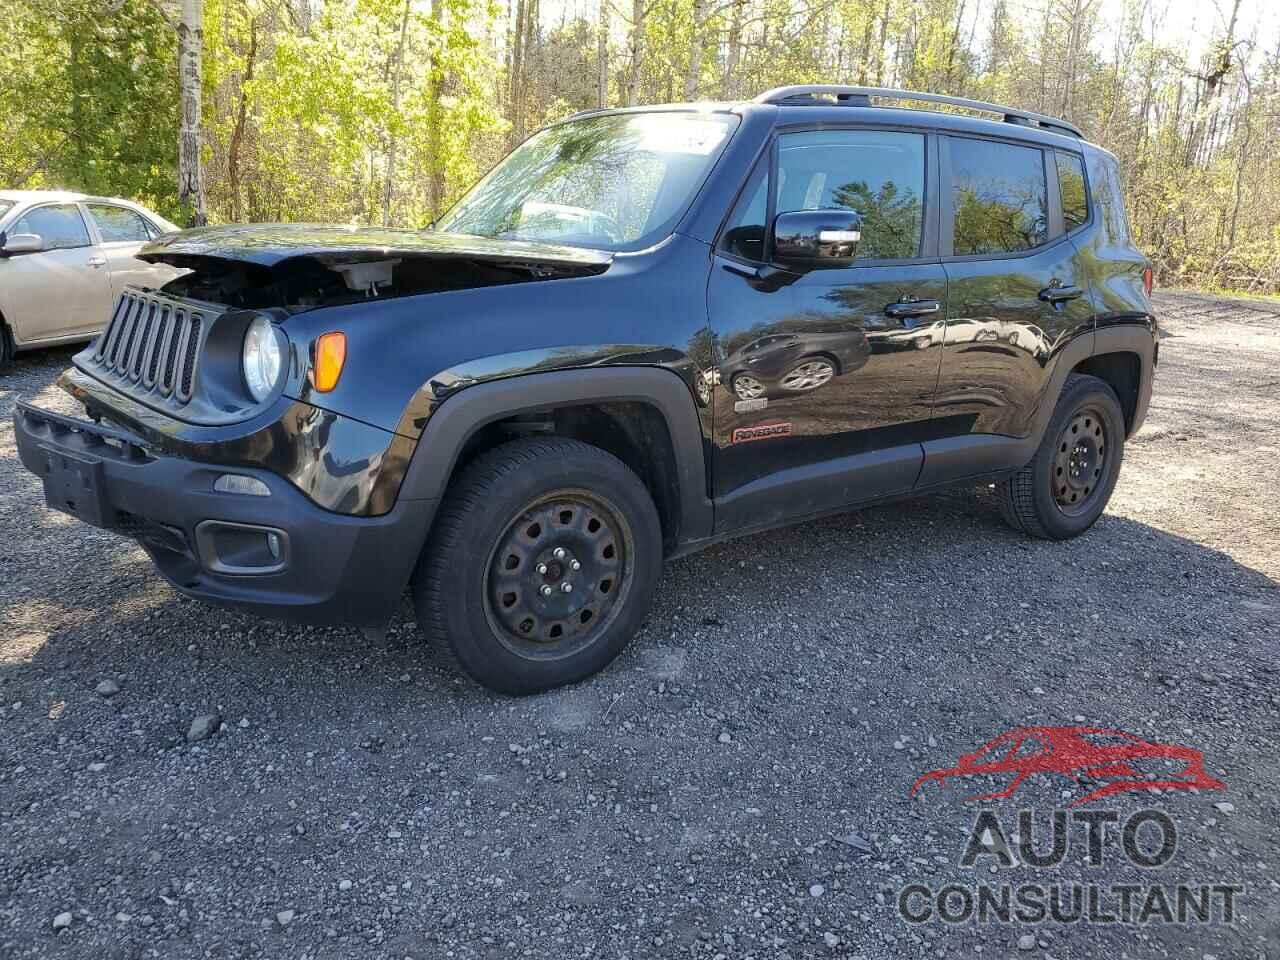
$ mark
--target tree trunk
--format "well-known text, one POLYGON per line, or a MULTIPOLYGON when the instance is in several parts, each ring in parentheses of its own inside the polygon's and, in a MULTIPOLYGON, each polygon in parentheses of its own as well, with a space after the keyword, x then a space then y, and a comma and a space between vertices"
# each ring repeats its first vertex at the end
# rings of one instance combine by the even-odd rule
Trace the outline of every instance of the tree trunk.
POLYGON ((526 0, 517 0, 515 23, 511 33, 511 69, 509 79, 509 108, 512 124, 509 146, 513 146, 524 140, 523 91, 525 24, 528 13, 526 0))
POLYGON ((876 56, 875 86, 882 86, 884 82, 885 55, 887 30, 890 17, 890 0, 885 0, 881 18, 876 56))
POLYGON ((228 188, 231 194, 231 218, 234 223, 243 220, 243 208, 241 200, 240 158, 247 119, 247 99, 246 87, 253 79, 256 62, 258 39, 258 24, 256 18, 252 18, 249 26, 250 34, 244 72, 239 85, 239 100, 232 132, 229 139, 227 163, 228 188))
POLYGON ((875 17, 873 12, 868 8, 863 11, 865 18, 861 49, 857 66, 858 84, 867 85, 870 75, 871 48, 875 17))
MULTIPOLYGON (((401 82, 412 0, 405 0, 400 27, 400 32, 391 73, 391 97, 393 114, 399 114, 401 98, 401 82)), ((390 226, 398 143, 398 134, 393 129, 389 137, 386 172, 382 202, 382 221, 384 226, 390 226)), ((433 14, 435 5, 433 1, 432 6, 433 14)))
POLYGON ((178 164, 178 200, 191 210, 190 226, 200 226, 207 223, 206 201, 201 154, 202 146, 201 117, 202 74, 201 65, 203 0, 181 0, 180 19, 177 27, 180 107, 180 122, 178 164))
POLYGON ((996 0, 991 14, 991 26, 988 45, 989 55, 988 69, 991 74, 998 76, 999 72, 1005 61, 1005 38, 1007 26, 1006 21, 1007 13, 1006 0, 996 0))
MULTIPOLYGON (((447 80, 438 55, 431 60, 427 80, 427 100, 430 105, 428 115, 427 148, 430 159, 429 192, 428 198, 430 219, 433 223, 443 212, 444 198, 446 188, 444 159, 441 155, 443 151, 443 136, 440 100, 447 80)), ((441 20, 440 0, 431 0, 430 17, 434 23, 441 20)), ((406 0, 406 9, 413 1, 406 0)))
POLYGON ((645 26, 644 20, 646 13, 643 0, 633 0, 630 39, 630 71, 627 90, 627 106, 634 106, 638 103, 642 64, 644 52, 645 26))
POLYGON ((608 106, 608 49, 609 27, 609 7, 608 0, 601 0, 599 14, 599 20, 597 38, 597 105, 601 110, 608 106))
POLYGON ((722 86, 722 96, 728 100, 736 99, 738 86, 737 75, 741 54, 742 37, 746 0, 733 0, 728 37, 728 42, 722 86))
POLYGON ((707 14, 708 0, 693 0, 691 36, 688 67, 684 87, 684 100, 687 102, 696 100, 699 86, 705 40, 703 32, 704 24, 707 14))
POLYGON ((946 73, 946 86, 949 91, 953 91, 955 87, 953 75, 958 45, 959 34, 961 29, 966 7, 966 0, 961 0, 958 9, 954 26, 948 46, 946 73))

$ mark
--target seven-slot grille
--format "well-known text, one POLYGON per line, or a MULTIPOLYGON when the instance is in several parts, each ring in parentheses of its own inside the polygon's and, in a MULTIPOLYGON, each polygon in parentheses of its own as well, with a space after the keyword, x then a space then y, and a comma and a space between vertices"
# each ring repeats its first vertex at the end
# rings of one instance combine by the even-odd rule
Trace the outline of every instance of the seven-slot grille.
POLYGON ((93 355, 96 363, 108 372, 131 383, 139 384, 145 391, 154 391, 183 403, 190 401, 202 334, 210 319, 205 313, 186 304, 134 290, 126 290, 118 301, 109 325, 98 340, 93 355))

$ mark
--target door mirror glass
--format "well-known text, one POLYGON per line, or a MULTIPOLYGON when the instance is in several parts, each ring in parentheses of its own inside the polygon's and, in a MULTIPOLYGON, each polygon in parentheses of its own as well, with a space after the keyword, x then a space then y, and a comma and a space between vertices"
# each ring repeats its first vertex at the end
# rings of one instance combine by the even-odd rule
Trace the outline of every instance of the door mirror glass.
POLYGON ((800 270, 847 267, 854 262, 862 233, 862 217, 855 211, 845 209, 798 210, 779 214, 773 222, 773 245, 774 259, 779 265, 800 270))
POLYGON ((31 233, 15 233, 5 237, 2 252, 7 255, 39 252, 45 249, 44 239, 39 235, 31 233))

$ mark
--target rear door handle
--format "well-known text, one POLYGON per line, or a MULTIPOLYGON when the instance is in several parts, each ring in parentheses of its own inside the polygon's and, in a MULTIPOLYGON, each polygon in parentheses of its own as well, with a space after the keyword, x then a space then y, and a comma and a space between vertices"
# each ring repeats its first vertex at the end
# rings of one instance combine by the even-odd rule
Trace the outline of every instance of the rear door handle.
POLYGON ((1049 287, 1041 290, 1038 295, 1040 300, 1052 304, 1076 299, 1082 296, 1084 292, 1082 288, 1075 286, 1066 286, 1052 283, 1049 287))
POLYGON ((926 299, 923 300, 900 301, 888 304, 884 309, 885 316, 894 319, 903 319, 914 318, 938 313, 940 309, 939 301, 926 299))

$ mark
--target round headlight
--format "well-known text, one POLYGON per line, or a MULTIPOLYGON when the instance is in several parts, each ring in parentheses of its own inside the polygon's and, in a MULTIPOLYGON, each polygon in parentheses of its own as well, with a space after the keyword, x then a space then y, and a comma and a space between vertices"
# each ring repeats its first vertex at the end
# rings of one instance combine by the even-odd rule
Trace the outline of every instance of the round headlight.
POLYGON ((244 379, 251 394, 259 402, 269 397, 278 384, 283 368, 283 355, 279 337, 271 322, 259 316, 252 321, 245 335, 242 354, 244 379))

